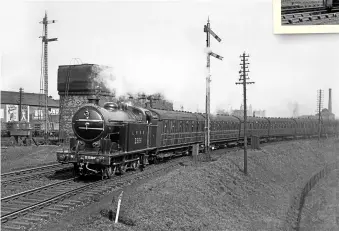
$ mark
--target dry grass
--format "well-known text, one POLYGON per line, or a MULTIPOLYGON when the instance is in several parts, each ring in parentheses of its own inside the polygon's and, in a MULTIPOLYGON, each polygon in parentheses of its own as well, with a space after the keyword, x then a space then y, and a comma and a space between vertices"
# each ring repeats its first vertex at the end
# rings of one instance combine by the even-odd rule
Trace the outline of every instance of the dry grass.
POLYGON ((303 186, 304 182, 322 167, 326 162, 332 162, 337 159, 338 146, 332 139, 325 141, 319 145, 317 141, 295 141, 267 146, 260 151, 249 151, 248 166, 249 175, 245 176, 238 168, 242 168, 243 158, 242 151, 222 156, 216 161, 201 164, 197 166, 190 165, 182 167, 168 174, 135 188, 134 192, 124 195, 121 210, 121 224, 115 225, 108 218, 109 205, 102 209, 101 213, 86 218, 86 224, 77 224, 72 226, 72 230, 181 230, 280 230, 285 221, 289 219, 286 215, 291 201, 298 187, 303 186))

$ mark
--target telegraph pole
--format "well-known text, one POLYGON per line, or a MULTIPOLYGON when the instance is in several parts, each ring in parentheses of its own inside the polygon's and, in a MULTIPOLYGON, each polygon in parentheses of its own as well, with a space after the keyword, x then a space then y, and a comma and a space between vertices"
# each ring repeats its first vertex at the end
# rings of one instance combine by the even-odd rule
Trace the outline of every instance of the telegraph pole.
POLYGON ((48 124, 49 126, 48 119, 48 70, 48 42, 57 41, 57 38, 48 39, 48 24, 57 22, 55 21, 57 20, 52 20, 48 21, 47 14, 47 12, 45 12, 45 16, 41 22, 39 22, 43 24, 43 27, 44 35, 39 37, 42 38, 43 46, 43 59, 44 59, 43 63, 44 77, 43 82, 44 82, 43 86, 44 94, 44 105, 45 103, 44 111, 45 116, 44 120, 45 128, 45 143, 49 142, 48 141, 48 129, 49 131, 48 124))
POLYGON ((320 89, 321 90, 318 90, 317 104, 318 118, 318 140, 320 140, 321 132, 321 112, 323 105, 323 100, 324 96, 323 95, 324 91, 320 89))
POLYGON ((240 62, 241 69, 239 72, 240 76, 239 81, 241 81, 236 83, 237 85, 242 83, 243 87, 244 105, 244 172, 246 176, 247 174, 247 108, 246 99, 247 101, 246 94, 246 85, 249 84, 254 84, 254 82, 247 82, 248 79, 249 81, 248 74, 247 75, 248 71, 249 73, 248 66, 250 63, 247 62, 249 57, 249 55, 246 55, 245 52, 240 56, 241 60, 241 64, 240 62))
MULTIPOLYGON (((211 51, 207 50, 207 64, 206 89, 206 95, 205 126, 205 142, 204 142, 206 158, 210 161, 210 152, 209 154, 210 148, 210 81, 211 83, 210 74, 210 58, 211 54, 212 56, 221 60, 224 58, 212 52, 211 51)), ((211 31, 209 18, 208 17, 207 25, 204 25, 204 31, 206 34, 206 46, 209 50, 210 44, 210 35, 211 35, 219 42, 221 42, 221 40, 212 30, 211 31)))

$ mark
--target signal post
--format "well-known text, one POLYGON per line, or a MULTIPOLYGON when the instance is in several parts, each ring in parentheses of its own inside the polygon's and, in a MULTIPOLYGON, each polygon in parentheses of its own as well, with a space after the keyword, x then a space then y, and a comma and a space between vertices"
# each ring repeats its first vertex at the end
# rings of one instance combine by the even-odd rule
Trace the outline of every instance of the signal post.
MULTIPOLYGON (((206 97, 205 124, 205 140, 204 144, 205 148, 205 152, 207 160, 210 160, 210 81, 211 83, 210 74, 210 56, 212 56, 221 60, 223 59, 223 57, 212 52, 208 50, 207 49, 207 67, 206 86, 206 97)), ((206 25, 204 25, 204 31, 206 34, 206 46, 209 50, 210 44, 210 35, 211 35, 219 42, 221 42, 221 40, 212 30, 211 31, 209 17, 206 25)))

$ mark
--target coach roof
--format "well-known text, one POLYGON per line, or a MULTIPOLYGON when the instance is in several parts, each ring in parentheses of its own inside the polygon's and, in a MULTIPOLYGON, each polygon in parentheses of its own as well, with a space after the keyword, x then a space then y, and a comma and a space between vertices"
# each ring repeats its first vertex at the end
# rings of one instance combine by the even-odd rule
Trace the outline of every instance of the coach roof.
POLYGON ((159 118, 159 120, 170 119, 174 119, 179 120, 177 119, 184 120, 197 120, 197 114, 189 112, 177 111, 171 111, 155 109, 148 109, 151 111, 157 114, 159 118))

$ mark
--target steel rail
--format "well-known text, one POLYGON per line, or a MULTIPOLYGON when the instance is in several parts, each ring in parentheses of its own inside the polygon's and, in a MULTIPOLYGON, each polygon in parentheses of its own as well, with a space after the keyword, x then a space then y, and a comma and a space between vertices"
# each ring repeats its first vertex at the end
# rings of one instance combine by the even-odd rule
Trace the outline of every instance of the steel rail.
POLYGON ((18 175, 23 173, 33 171, 42 169, 47 168, 58 166, 60 166, 63 164, 57 163, 53 164, 47 165, 36 167, 30 168, 19 170, 14 171, 1 174, 0 177, 2 178, 14 175, 18 175))
POLYGON ((321 7, 313 7, 301 8, 291 9, 285 10, 281 10, 281 15, 291 14, 298 13, 308 12, 317 11, 326 10, 323 6, 321 7))
POLYGON ((1 203, 5 202, 12 199, 16 198, 20 196, 27 195, 34 192, 43 190, 44 189, 52 187, 57 185, 66 183, 70 181, 74 181, 74 178, 73 178, 71 179, 70 179, 54 183, 43 186, 29 190, 15 194, 2 198, 1 199, 1 203))
POLYGON ((25 175, 11 178, 3 181, 2 179, 1 181, 1 185, 2 187, 7 185, 11 183, 21 182, 25 180, 37 178, 42 177, 44 175, 50 174, 54 172, 61 171, 68 171, 73 169, 73 167, 69 167, 71 168, 63 168, 48 170, 42 172, 34 173, 30 175, 25 175))

